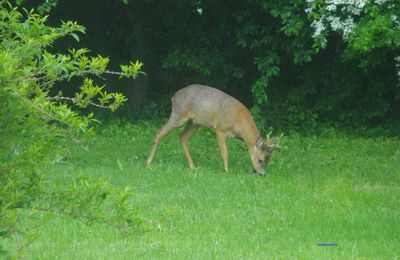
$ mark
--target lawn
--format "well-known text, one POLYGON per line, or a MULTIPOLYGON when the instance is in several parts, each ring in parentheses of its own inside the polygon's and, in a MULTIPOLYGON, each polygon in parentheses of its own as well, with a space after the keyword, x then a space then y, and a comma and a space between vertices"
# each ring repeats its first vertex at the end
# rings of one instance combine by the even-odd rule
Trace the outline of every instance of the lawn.
POLYGON ((116 186, 131 186, 135 192, 132 202, 146 221, 146 228, 126 237, 113 228, 99 224, 88 226, 67 217, 53 216, 39 231, 39 237, 25 250, 28 259, 229 259, 259 259, 276 258, 325 259, 329 258, 340 259, 368 258, 391 259, 400 257, 400 140, 395 138, 365 138, 329 131, 318 136, 294 134, 286 136, 282 144, 283 148, 273 154, 266 177, 257 176, 253 174, 248 153, 244 144, 231 138, 228 142, 230 172, 225 174, 214 134, 211 130, 201 129, 189 142, 189 148, 197 168, 193 171, 189 169, 178 141, 178 130, 162 140, 152 166, 146 169, 145 160, 151 147, 152 139, 160 123, 130 123, 105 125, 85 148, 71 143, 71 152, 69 156, 55 163, 49 172, 52 177, 61 181, 72 174, 86 174, 92 177, 103 177, 116 186), (331 244, 324 247, 320 243, 331 244))

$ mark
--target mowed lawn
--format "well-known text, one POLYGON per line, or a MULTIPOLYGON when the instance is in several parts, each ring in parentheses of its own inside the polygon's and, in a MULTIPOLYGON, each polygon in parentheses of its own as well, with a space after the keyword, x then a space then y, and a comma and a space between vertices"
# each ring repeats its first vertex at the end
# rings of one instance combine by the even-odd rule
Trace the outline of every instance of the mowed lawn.
POLYGON ((162 140, 152 166, 146 170, 145 161, 151 147, 152 139, 161 123, 112 124, 102 128, 94 139, 84 149, 73 143, 70 156, 54 164, 49 173, 54 178, 62 180, 73 174, 86 174, 92 177, 104 177, 116 186, 131 186, 135 192, 132 202, 145 220, 145 228, 130 236, 124 236, 114 229, 100 224, 88 226, 67 217, 52 217, 47 224, 39 229, 39 237, 27 248, 26 255, 28 259, 260 259, 276 258, 325 259, 330 257, 336 259, 387 259, 400 258, 400 140, 393 138, 366 138, 350 136, 331 131, 317 136, 288 135, 283 139, 282 149, 274 153, 265 178, 253 174, 246 146, 239 141, 230 139, 228 143, 230 172, 225 174, 214 133, 210 130, 202 129, 189 141, 189 148, 197 168, 193 171, 189 170, 178 140, 178 130, 162 140))

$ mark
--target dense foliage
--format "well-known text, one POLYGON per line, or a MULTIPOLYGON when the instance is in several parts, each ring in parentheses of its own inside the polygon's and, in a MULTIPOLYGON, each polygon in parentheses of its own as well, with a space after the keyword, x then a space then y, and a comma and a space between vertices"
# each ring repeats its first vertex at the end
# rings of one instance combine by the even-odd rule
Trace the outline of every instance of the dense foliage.
POLYGON ((133 78, 139 75, 142 64, 138 62, 121 66, 121 72, 112 72, 107 69, 108 59, 100 56, 87 56, 88 49, 71 49, 65 54, 52 52, 52 46, 56 40, 68 36, 79 41, 79 34, 84 33, 85 28, 74 22, 67 21, 56 27, 46 26, 47 16, 41 16, 30 10, 14 7, 7 2, 2 1, 0 7, 0 175, 0 242, 9 237, 14 238, 17 243, 15 252, 20 252, 34 234, 35 228, 23 224, 25 218, 44 214, 63 214, 78 218, 88 222, 98 221, 105 222, 124 230, 137 225, 137 212, 127 204, 130 194, 129 189, 120 191, 112 187, 104 180, 92 180, 75 173, 66 184, 60 185, 50 182, 45 168, 51 163, 60 163, 69 153, 64 147, 65 142, 75 142, 78 146, 83 136, 93 132, 91 127, 96 121, 91 113, 82 116, 75 108, 85 108, 89 105, 115 110, 127 99, 120 93, 105 91, 105 86, 98 86, 90 75, 100 78, 103 73, 116 74, 121 77, 133 78), (59 81, 69 81, 72 86, 72 80, 82 78, 81 89, 72 96, 64 96, 61 90, 53 91, 59 81))
POLYGON ((374 1, 370 0, 355 1, 333 0, 325 1, 311 0, 307 1, 293 0, 287 1, 253 0, 231 2, 204 0, 180 1, 159 1, 155 0, 139 1, 111 1, 107 0, 78 2, 73 1, 49 1, 59 3, 50 11, 56 17, 76 19, 87 26, 91 36, 86 39, 88 44, 122 60, 137 56, 146 63, 146 70, 149 76, 145 82, 137 82, 133 89, 138 91, 127 90, 125 94, 143 104, 170 95, 177 89, 194 82, 208 84, 222 89, 240 98, 249 106, 259 104, 255 110, 269 123, 275 126, 287 126, 314 127, 319 122, 335 125, 353 126, 357 125, 372 126, 391 124, 399 120, 399 47, 400 43, 399 0, 374 1))

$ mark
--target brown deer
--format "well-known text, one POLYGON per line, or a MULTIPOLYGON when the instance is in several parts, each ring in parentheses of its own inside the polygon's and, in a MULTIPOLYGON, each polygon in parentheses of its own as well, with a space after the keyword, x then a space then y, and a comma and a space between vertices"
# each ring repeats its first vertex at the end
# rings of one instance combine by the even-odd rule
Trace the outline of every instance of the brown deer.
POLYGON ((182 147, 190 168, 194 169, 194 164, 189 152, 187 145, 187 141, 196 130, 201 126, 210 127, 215 129, 217 138, 224 165, 225 171, 228 171, 228 153, 226 143, 226 136, 235 137, 244 141, 248 147, 253 168, 261 175, 265 175, 265 170, 273 150, 279 147, 279 138, 269 138, 268 134, 266 142, 262 139, 250 112, 243 104, 236 99, 221 91, 211 87, 200 85, 190 85, 176 92, 172 99, 172 111, 168 121, 157 133, 153 142, 153 146, 147 161, 147 165, 151 164, 158 146, 160 139, 175 129, 186 123, 188 124, 180 136, 180 140, 182 147))

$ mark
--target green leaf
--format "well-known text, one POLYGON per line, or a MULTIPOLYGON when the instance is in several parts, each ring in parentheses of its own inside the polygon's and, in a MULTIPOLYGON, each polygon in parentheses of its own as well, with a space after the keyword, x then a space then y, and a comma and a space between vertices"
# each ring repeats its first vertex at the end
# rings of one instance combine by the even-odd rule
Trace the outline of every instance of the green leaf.
POLYGON ((69 34, 78 42, 80 41, 79 36, 77 34, 73 33, 69 34))

